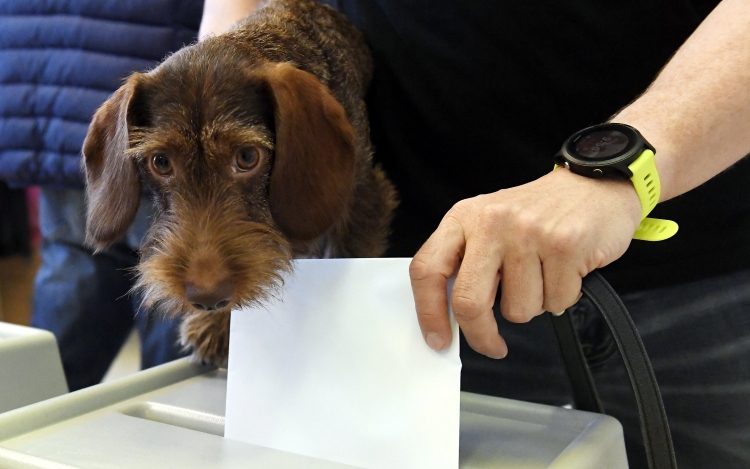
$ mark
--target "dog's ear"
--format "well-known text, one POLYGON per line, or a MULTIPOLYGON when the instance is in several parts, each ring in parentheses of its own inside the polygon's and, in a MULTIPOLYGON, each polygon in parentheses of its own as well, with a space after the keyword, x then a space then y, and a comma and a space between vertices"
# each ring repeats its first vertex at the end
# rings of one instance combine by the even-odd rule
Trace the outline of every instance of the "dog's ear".
POLYGON ((270 178, 269 197, 272 216, 283 232, 293 240, 305 241, 314 239, 324 233, 341 215, 350 199, 354 184, 355 156, 354 132, 342 106, 316 77, 287 63, 271 65, 264 71, 274 106, 276 142, 274 167, 270 178))
POLYGON ((137 73, 130 76, 126 83, 115 92, 96 112, 91 123, 83 145, 83 161, 86 177, 87 211, 86 244, 98 251, 110 245, 122 236, 135 217, 138 208, 141 190, 139 174, 135 159, 125 153, 129 146, 129 125, 132 125, 132 113, 131 106, 143 75, 137 73))

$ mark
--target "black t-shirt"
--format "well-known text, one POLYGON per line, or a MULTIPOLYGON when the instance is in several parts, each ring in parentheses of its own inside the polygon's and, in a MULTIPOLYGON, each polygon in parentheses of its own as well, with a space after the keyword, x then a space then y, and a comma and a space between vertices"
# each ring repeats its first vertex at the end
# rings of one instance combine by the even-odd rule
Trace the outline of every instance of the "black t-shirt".
MULTIPOLYGON (((392 230, 390 256, 412 256, 433 231, 452 205, 462 199, 529 182, 552 170, 552 158, 568 135, 586 126, 603 122, 643 92, 666 62, 718 2, 642 0, 622 3, 599 0, 508 2, 493 0, 450 1, 420 0, 332 0, 333 4, 364 32, 374 55, 375 73, 368 100, 376 157, 397 187, 402 199, 392 230)), ((673 239, 657 243, 634 241, 626 254, 605 269, 605 275, 621 293, 699 278, 750 266, 750 199, 743 185, 750 180, 750 162, 743 161, 698 189, 656 207, 653 217, 675 220, 681 229, 673 239)))

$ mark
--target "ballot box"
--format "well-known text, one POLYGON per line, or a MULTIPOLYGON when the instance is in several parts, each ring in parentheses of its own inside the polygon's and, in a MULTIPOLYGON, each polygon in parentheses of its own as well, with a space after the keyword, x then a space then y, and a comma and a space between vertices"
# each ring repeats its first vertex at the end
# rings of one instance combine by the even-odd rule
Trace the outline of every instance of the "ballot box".
MULTIPOLYGON (((0 414, 0 468, 14 469, 131 468, 135 469, 154 468, 208 469, 215 468, 274 469, 288 468, 323 469, 350 469, 354 467, 226 439, 224 433, 227 370, 196 366, 183 359, 138 373, 120 380, 96 386, 0 414)), ((461 395, 460 469, 519 468, 627 469, 622 429, 616 420, 608 416, 467 393, 461 395)))
POLYGON ((55 337, 50 332, 23 326, 0 322, 0 413, 38 402, 67 393, 68 390, 55 337))

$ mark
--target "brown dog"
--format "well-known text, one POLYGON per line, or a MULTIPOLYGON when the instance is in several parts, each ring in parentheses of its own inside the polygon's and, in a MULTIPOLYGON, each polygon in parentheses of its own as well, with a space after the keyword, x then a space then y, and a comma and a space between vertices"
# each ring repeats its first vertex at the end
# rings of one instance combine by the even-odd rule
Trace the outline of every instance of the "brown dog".
POLYGON ((360 34, 336 11, 308 0, 278 0, 268 4, 229 33, 183 48, 147 74, 136 73, 96 112, 83 147, 88 197, 87 242, 98 251, 120 238, 135 216, 144 183, 151 191, 157 213, 142 246, 137 285, 148 308, 172 315, 183 314, 181 340, 202 360, 222 364, 228 355, 229 310, 262 301, 274 292, 293 257, 377 257, 384 251, 392 211, 396 203, 393 187, 378 167, 373 167, 367 115, 363 99, 371 74, 371 58, 360 34))

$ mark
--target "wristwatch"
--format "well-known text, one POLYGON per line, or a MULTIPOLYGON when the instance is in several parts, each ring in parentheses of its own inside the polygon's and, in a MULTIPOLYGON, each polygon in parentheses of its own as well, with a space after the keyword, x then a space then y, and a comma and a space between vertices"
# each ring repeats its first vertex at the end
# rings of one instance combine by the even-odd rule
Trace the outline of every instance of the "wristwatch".
POLYGON ((642 221, 634 235, 634 239, 656 241, 668 239, 677 232, 678 226, 674 221, 646 218, 659 201, 661 186, 654 160, 655 150, 635 128, 621 123, 605 123, 586 128, 575 133, 566 140, 561 150, 556 154, 554 159, 556 167, 566 167, 571 171, 582 176, 594 178, 629 178, 633 184, 640 201, 642 210, 642 221))

